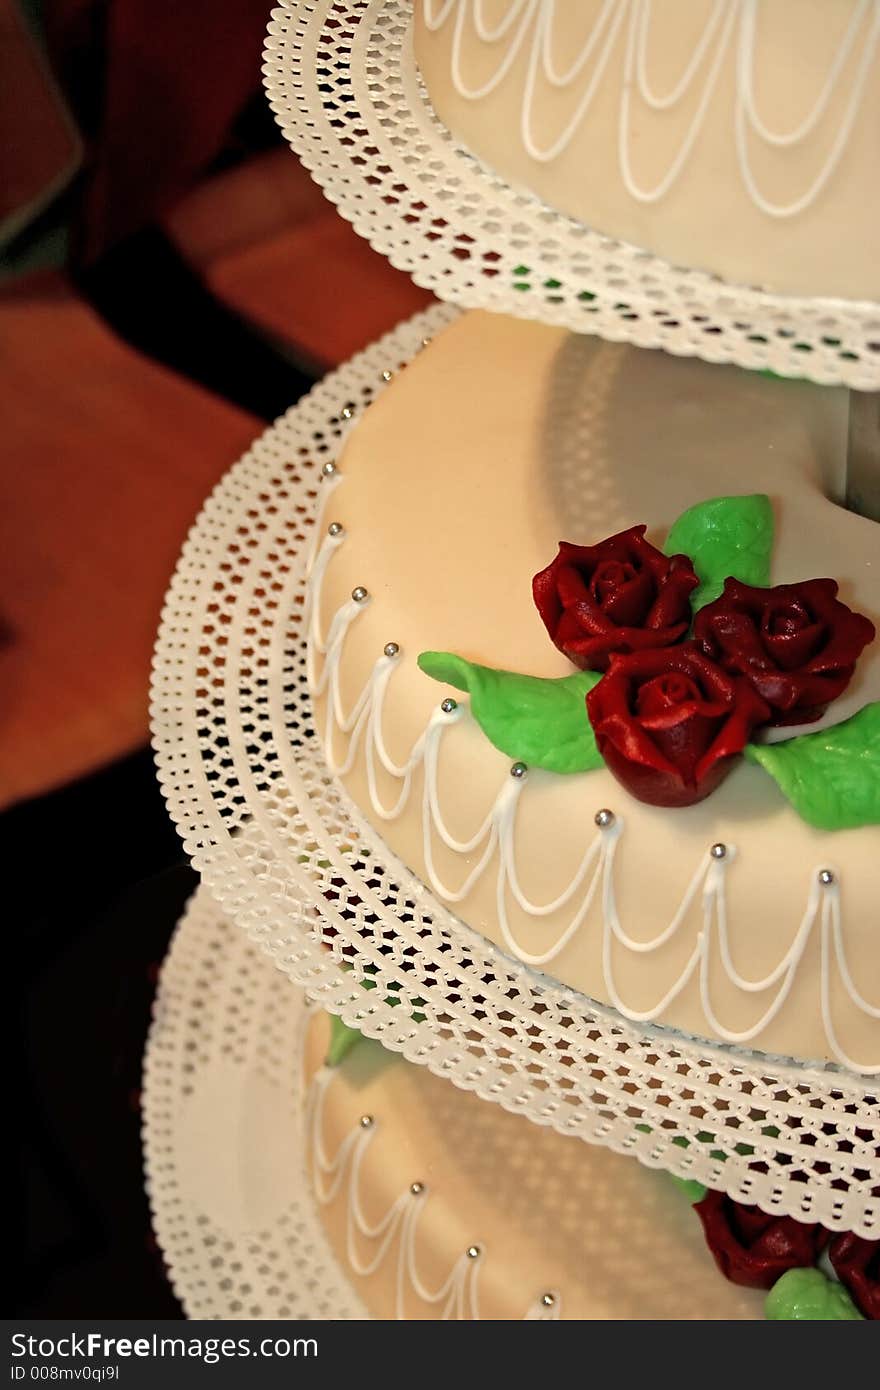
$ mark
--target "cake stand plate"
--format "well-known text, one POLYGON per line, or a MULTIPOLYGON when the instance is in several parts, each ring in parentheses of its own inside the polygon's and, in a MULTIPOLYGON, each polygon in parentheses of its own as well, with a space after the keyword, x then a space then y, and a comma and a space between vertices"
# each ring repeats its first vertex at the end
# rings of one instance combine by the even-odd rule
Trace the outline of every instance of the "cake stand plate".
POLYGON ((394 1051, 513 1111, 767 1208, 867 1235, 880 1229, 880 1104, 867 1079, 839 1069, 811 1068, 689 1039, 663 1028, 637 1025, 518 963, 461 923, 384 845, 325 766, 308 694, 303 596, 306 567, 320 532, 313 515, 335 486, 332 464, 347 424, 457 311, 441 304, 407 322, 329 377, 265 434, 216 488, 190 533, 168 594, 155 655, 151 713, 159 779, 185 847, 218 905, 309 995, 394 1051))
POLYGON ((297 1057, 306 1013, 304 999, 219 912, 202 888, 193 897, 179 925, 162 970, 145 1059, 143 1099, 145 1170, 155 1232, 174 1290, 188 1317, 196 1319, 361 1319, 369 1316, 337 1265, 317 1217, 307 1172, 297 1057))
MULTIPOLYGON (((145 1059, 143 1099, 145 1170, 155 1232, 175 1292, 190 1319, 362 1320, 371 1316, 343 1272, 322 1228, 307 1168, 306 1100, 301 1076, 302 1046, 308 1011, 305 999, 221 913, 202 887, 188 904, 162 969, 145 1059)), ((621 1310, 639 1308, 639 1316, 669 1316, 668 1277, 677 1222, 660 1222, 653 1232, 649 1219, 634 1213, 630 1231, 639 1231, 638 1260, 620 1260, 620 1220, 589 1222, 592 1263, 598 1268, 615 1268, 617 1280, 634 1284, 618 1290, 621 1310), (603 1229, 611 1246, 601 1249, 603 1229)), ((688 1319, 719 1317, 719 1292, 706 1251, 708 1298, 691 1276, 681 1311, 688 1319)), ((620 1181, 617 1165, 596 1164, 593 1210, 620 1211, 620 1181)), ((730 1317, 760 1317, 761 1297, 730 1288, 730 1317)), ((595 1317, 608 1317, 606 1290, 596 1297, 595 1317)), ((646 1211, 653 1189, 645 1173, 646 1211)), ((583 1149, 582 1161, 590 1165, 591 1149, 583 1149)), ((683 1202, 670 1188, 670 1203, 683 1202)))
POLYGON ((264 72, 268 98, 287 140, 342 215, 388 260, 441 298, 468 308, 485 308, 673 353, 867 390, 880 389, 880 305, 870 301, 776 295, 675 266, 639 248, 601 235, 504 181, 461 148, 432 113, 411 52, 411 0, 284 0, 273 12, 267 36, 264 72))

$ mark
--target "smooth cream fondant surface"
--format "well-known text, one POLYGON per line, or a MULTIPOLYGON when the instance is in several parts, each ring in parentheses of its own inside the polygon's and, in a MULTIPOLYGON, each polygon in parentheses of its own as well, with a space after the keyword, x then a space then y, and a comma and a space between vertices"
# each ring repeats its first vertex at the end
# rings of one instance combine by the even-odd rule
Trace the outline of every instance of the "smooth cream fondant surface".
MULTIPOLYGON (((562 1319, 737 1319, 762 1317, 763 1294, 728 1284, 714 1268, 697 1220, 666 1174, 647 1170, 635 1161, 529 1122, 385 1051, 376 1043, 360 1042, 330 1078, 323 1099, 323 1145, 331 1159, 368 1113, 376 1124, 359 1171, 358 1189, 365 1224, 376 1227, 416 1181, 425 1187, 412 1253, 426 1285, 437 1289, 468 1247, 477 1243, 481 1251, 478 1290, 481 1319, 517 1320, 549 1289, 557 1295, 562 1319)), ((373 1314, 387 1320, 396 1317, 399 1234, 369 1277, 355 1278, 347 1258, 350 1187, 344 1180, 335 1199, 319 1211, 338 1257, 373 1314)), ((306 1072, 312 1078, 324 1059, 329 1033, 326 1016, 318 1015, 306 1040, 306 1072)), ((425 1304, 407 1286, 404 1307, 408 1319, 437 1318, 438 1307, 425 1304)), ((374 1260, 382 1241, 357 1239, 355 1251, 364 1265, 374 1260)))
POLYGON ((674 263, 711 271, 737 282, 779 291, 880 299, 880 259, 876 254, 876 230, 880 217, 880 10, 874 0, 667 0, 570 0, 413 0, 415 56, 434 110, 464 145, 510 181, 534 191, 549 204, 600 231, 649 249, 674 263))
MULTIPOLYGON (((846 393, 600 342, 535 324, 475 312, 462 317, 426 348, 358 422, 346 445, 323 521, 339 520, 347 530, 324 575, 319 617, 323 632, 358 584, 372 596, 344 639, 339 670, 343 707, 352 708, 386 643, 397 642, 402 652, 388 684, 383 715, 384 738, 394 760, 405 761, 447 691, 419 672, 415 658, 425 649, 450 649, 481 663, 547 677, 569 673, 569 662, 552 647, 530 597, 531 577, 554 556, 559 539, 588 543, 642 520, 658 544, 679 512, 710 495, 766 491, 775 511, 774 583, 830 574, 840 580, 842 598, 880 624, 880 553, 877 526, 830 503, 844 454, 846 393)), ((664 811, 634 801, 605 770, 567 777, 532 771, 519 801, 515 840, 520 877, 531 898, 552 901, 568 883, 595 831, 594 812, 608 806, 626 821, 617 852, 617 899, 624 928, 639 939, 653 939, 673 916, 701 858, 715 841, 736 847, 727 871, 727 915, 733 961, 740 974, 757 980, 771 972, 792 945, 818 868, 830 866, 838 875, 846 954, 853 980, 876 1005, 880 827, 825 834, 804 823, 761 769, 743 763, 711 798, 688 810, 664 811)), ((473 834, 509 775, 510 760, 493 748, 472 719, 462 719, 443 736, 439 790, 449 828, 462 840, 473 834)), ((816 1060, 831 1056, 821 1017, 818 930, 813 933, 782 1009, 751 1045, 770 1052, 816 1060)), ((677 979, 703 925, 699 900, 674 938, 651 955, 616 952, 617 983, 633 1010, 654 1006, 677 979)), ((361 752, 344 783, 389 846, 420 876, 425 877, 420 768, 414 774, 410 798, 398 818, 382 822, 373 812, 361 752)), ((607 999, 601 955, 601 905, 595 904, 583 925, 547 971, 599 1001, 607 999)), ((841 1044, 862 1066, 880 1060, 880 1029, 875 1021, 850 1007, 838 974, 831 970, 830 1001, 841 1044)), ((711 985, 716 1013, 728 1029, 745 1029, 762 1016, 773 990, 758 996, 736 989, 716 960, 711 985)), ((454 910, 470 925, 501 945, 492 866, 454 910)), ((876 643, 866 653, 850 689, 826 718, 838 720, 880 696, 880 652, 876 643)), ((533 953, 558 937, 572 916, 573 906, 538 920, 510 907, 517 938, 533 953)), ((695 979, 661 1014, 660 1022, 711 1038, 695 979)), ((443 879, 461 885, 476 857, 454 854, 435 846, 443 879)), ((385 802, 394 802, 399 787, 381 775, 385 802)), ((317 699, 318 727, 324 729, 325 699, 317 699)))

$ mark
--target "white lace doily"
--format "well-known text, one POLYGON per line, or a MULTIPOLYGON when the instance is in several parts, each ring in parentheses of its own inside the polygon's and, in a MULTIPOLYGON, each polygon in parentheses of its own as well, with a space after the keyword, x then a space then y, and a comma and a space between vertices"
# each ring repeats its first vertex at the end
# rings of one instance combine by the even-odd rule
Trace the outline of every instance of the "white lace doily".
POLYGON ((470 308, 486 308, 668 352, 868 390, 880 389, 880 305, 871 302, 775 295, 727 283, 702 272, 674 267, 656 256, 593 231, 504 182, 459 147, 431 111, 415 68, 410 38, 411 0, 281 0, 268 29, 264 71, 267 94, 286 139, 340 212, 389 261, 442 299, 470 308))
POLYGON ((838 1070, 798 1067, 688 1039, 662 1028, 644 1029, 509 959, 453 916, 360 819, 346 792, 326 771, 307 693, 302 595, 321 467, 334 458, 345 424, 456 310, 439 305, 409 321, 328 378, 266 433, 214 491, 189 536, 166 601, 154 662, 152 721, 160 782, 187 851, 218 904, 289 976, 332 1012, 455 1083, 530 1117, 772 1209, 866 1234, 880 1230, 880 1102, 859 1078, 838 1070))
POLYGON ((241 933, 227 923, 201 888, 188 905, 162 970, 145 1060, 143 1102, 145 1169, 155 1231, 173 1287, 188 1317, 196 1319, 361 1319, 369 1316, 336 1263, 317 1216, 307 1173, 297 1058, 305 1012, 303 995, 272 969, 241 933))
MULTIPOLYGON (((221 913, 201 887, 187 906, 162 969, 145 1059, 143 1101, 145 1167, 154 1227, 176 1293, 189 1317, 200 1319, 364 1319, 370 1316, 325 1237, 309 1171, 309 1108, 301 1077, 307 1007, 304 998, 221 913)), ((720 1285, 707 1251, 701 1251, 696 1218, 686 1212, 683 1199, 631 1174, 622 1181, 619 1164, 591 1164, 591 1150, 570 1140, 561 1169, 541 1174, 543 1203, 569 1231, 578 1219, 566 1196, 577 1173, 578 1191, 590 1191, 592 1207, 579 1218, 596 1293, 590 1315, 607 1318, 611 1294, 622 1316, 703 1318, 760 1316, 758 1296, 720 1285), (680 1250, 685 1263, 676 1267, 678 1244, 691 1222, 693 1229, 680 1250), (665 1197, 676 1211, 664 1213, 665 1197)), ((504 1131, 506 1182, 522 1222, 530 1188, 522 1185, 523 1164, 539 1162, 524 1119, 504 1131)), ((480 1148, 469 1129, 464 1158, 478 1189, 499 1153, 480 1148)), ((449 1096, 441 1113, 447 1126, 472 1125, 473 1117, 449 1096)), ((566 1312, 562 1290, 561 1307, 554 1313, 532 1310, 529 1317, 553 1321, 566 1312)), ((373 1255, 378 1238, 374 1230, 366 1245, 373 1255)))

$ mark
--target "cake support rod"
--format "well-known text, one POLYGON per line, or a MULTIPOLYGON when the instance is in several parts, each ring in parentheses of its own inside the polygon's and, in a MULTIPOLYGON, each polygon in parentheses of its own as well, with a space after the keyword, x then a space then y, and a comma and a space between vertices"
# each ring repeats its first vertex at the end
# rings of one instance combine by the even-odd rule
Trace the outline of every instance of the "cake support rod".
POLYGON ((848 509, 876 521, 880 521, 880 392, 850 390, 844 502, 848 509))

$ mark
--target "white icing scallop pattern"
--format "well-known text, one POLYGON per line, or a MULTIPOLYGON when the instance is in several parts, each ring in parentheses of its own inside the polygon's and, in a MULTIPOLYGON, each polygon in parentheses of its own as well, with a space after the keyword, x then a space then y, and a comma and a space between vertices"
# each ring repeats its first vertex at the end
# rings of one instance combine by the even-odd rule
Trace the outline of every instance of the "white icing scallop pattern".
MULTIPOLYGON (((783 1009, 815 928, 820 932, 820 1005, 829 1050, 841 1064, 864 1075, 880 1075, 880 1063, 869 1064, 849 1056, 838 1039, 831 1003, 832 962, 852 1006, 872 1019, 880 1019, 880 1010, 857 989, 847 961, 841 918, 839 876, 827 865, 816 866, 807 876, 807 902, 788 950, 766 977, 750 980, 736 969, 731 952, 725 889, 728 867, 737 855, 735 845, 708 846, 691 876, 672 921, 649 941, 636 939, 623 928, 616 905, 614 863, 617 846, 626 826, 623 816, 596 808, 596 831, 568 885, 550 902, 534 903, 522 889, 515 850, 516 809, 528 783, 527 770, 505 778, 482 824, 468 840, 459 840, 449 829, 440 803, 438 770, 443 739, 459 720, 470 717, 468 706, 452 700, 439 702, 403 764, 390 757, 383 734, 383 712, 388 686, 403 655, 393 642, 378 658, 351 710, 343 709, 339 675, 347 633, 372 600, 367 588, 359 586, 334 614, 324 635, 320 629, 321 594, 327 569, 346 536, 341 527, 330 526, 312 553, 306 596, 307 674, 311 694, 326 697, 323 743, 327 767, 336 777, 345 777, 354 766, 362 745, 372 812, 379 820, 392 821, 408 806, 414 773, 422 767, 422 825, 425 874, 430 887, 444 902, 454 905, 466 899, 479 879, 496 863, 496 908, 504 946, 511 955, 530 967, 541 969, 556 959, 585 924, 597 897, 601 906, 603 974, 607 1000, 626 1018, 639 1024, 656 1022, 696 976, 702 1007, 712 1035, 728 1044, 745 1045, 755 1040, 783 1009), (682 929, 697 898, 702 905, 702 927, 680 975, 649 1009, 633 1009, 622 995, 615 980, 614 955, 616 948, 644 955, 661 949, 682 929), (716 1013, 710 986, 715 953, 727 977, 739 991, 749 994, 773 993, 760 1017, 748 1029, 731 1030, 716 1013), (552 916, 571 906, 572 917, 553 942, 536 954, 518 942, 508 911, 511 897, 525 915, 536 920, 552 916), (479 857, 456 886, 444 880, 437 870, 434 849, 437 839, 456 855, 479 857), (400 784, 396 799, 388 806, 378 794, 377 763, 400 784)), ((343 480, 337 472, 328 480, 332 490, 343 480)))
POLYGON ((478 101, 499 88, 522 50, 528 52, 519 131, 524 150, 537 163, 551 163, 565 150, 588 115, 618 40, 624 34, 625 52, 618 118, 618 161, 623 185, 635 202, 658 203, 678 181, 696 144, 727 61, 734 66, 735 96, 732 113, 732 138, 742 183, 755 206, 772 219, 794 218, 816 202, 840 162, 856 121, 880 38, 880 0, 855 0, 849 23, 829 61, 825 78, 803 118, 789 130, 772 130, 759 111, 755 91, 758 15, 758 0, 716 0, 676 83, 667 92, 657 93, 650 79, 650 42, 653 19, 653 0, 605 0, 580 52, 565 71, 559 71, 552 56, 556 0, 512 0, 505 16, 493 27, 486 22, 482 0, 423 0, 424 23, 433 32, 453 22, 451 81, 457 93, 465 100, 478 101), (777 149, 804 145, 814 133, 846 78, 845 69, 856 51, 860 53, 844 107, 827 151, 802 193, 786 202, 776 200, 760 187, 754 172, 752 150, 755 144, 777 149), (650 187, 640 183, 633 169, 631 124, 633 99, 654 112, 667 112, 690 100, 694 109, 679 145, 666 170, 650 187), (554 139, 541 145, 535 133, 535 105, 539 82, 558 90, 583 88, 574 110, 554 139), (465 76, 462 49, 469 25, 483 44, 499 48, 497 65, 489 77, 475 86, 465 76))
MULTIPOLYGON (((479 1283, 485 1249, 477 1241, 460 1252, 445 1279, 434 1288, 428 1286, 419 1272, 417 1250, 420 1221, 431 1192, 418 1178, 404 1189, 378 1221, 371 1221, 365 1216, 362 1192, 362 1170, 380 1122, 370 1114, 362 1116, 332 1155, 328 1155, 324 1135, 324 1108, 326 1093, 334 1078, 334 1070, 326 1065, 317 1072, 308 1093, 306 1123, 313 1188, 318 1205, 329 1206, 344 1192, 346 1219, 346 1258, 351 1269, 362 1278, 376 1273, 392 1253, 396 1251, 395 1318, 405 1321, 414 1296, 427 1306, 439 1308, 441 1320, 480 1320, 479 1283)), ((524 1320, 560 1320, 562 1299, 554 1290, 537 1296, 524 1314, 524 1320)))

